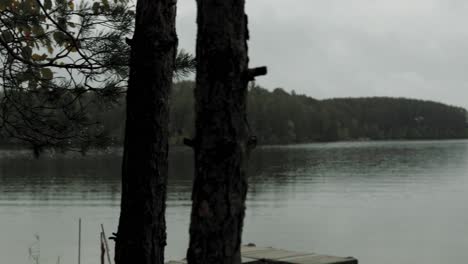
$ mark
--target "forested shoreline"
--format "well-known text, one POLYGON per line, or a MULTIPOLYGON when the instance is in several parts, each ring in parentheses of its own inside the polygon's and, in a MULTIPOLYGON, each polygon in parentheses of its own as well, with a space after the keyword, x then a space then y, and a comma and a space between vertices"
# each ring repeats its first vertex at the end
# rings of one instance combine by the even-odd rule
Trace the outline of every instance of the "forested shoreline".
MULTIPOLYGON (((256 136, 259 144, 284 144, 352 140, 386 140, 409 139, 459 139, 468 137, 468 132, 466 119, 467 113, 465 109, 430 101, 401 98, 378 97, 362 98, 346 98, 319 100, 303 95, 297 95, 278 88, 272 91, 251 84, 249 88, 248 107, 248 118, 251 129, 256 136)), ((192 138, 194 133, 194 114, 193 82, 185 81, 174 85, 171 96, 170 134, 172 144, 182 144, 184 138, 192 138)), ((122 141, 122 133, 124 108, 120 106, 105 114, 104 123, 112 136, 114 142, 122 141)))
MULTIPOLYGON (((249 88, 248 107, 248 116, 250 128, 256 136, 259 144, 286 144, 353 140, 454 139, 468 138, 467 119, 467 112, 464 108, 451 106, 436 102, 402 98, 379 97, 359 98, 342 98, 318 100, 305 95, 298 95, 293 92, 289 93, 280 88, 271 91, 252 84, 249 88)), ((170 98, 170 143, 178 145, 183 143, 183 138, 192 138, 194 134, 194 120, 195 116, 193 91, 194 83, 189 81, 175 83, 170 98)), ((123 141, 123 132, 125 116, 124 98, 120 97, 112 104, 107 103, 95 104, 88 111, 92 118, 103 125, 99 126, 107 140, 99 146, 110 145, 121 145, 123 141)), ((17 145, 19 141, 9 138, 3 138, 2 145, 17 145)), ((93 101, 93 97, 86 100, 93 101)))

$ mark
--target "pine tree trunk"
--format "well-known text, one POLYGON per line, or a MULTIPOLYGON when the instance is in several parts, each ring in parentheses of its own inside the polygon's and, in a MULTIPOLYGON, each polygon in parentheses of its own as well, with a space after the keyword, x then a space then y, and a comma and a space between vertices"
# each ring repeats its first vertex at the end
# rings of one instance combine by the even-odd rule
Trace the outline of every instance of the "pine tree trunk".
POLYGON ((244 9, 245 0, 197 0, 198 7, 197 66, 197 76, 195 93, 196 103, 196 136, 192 143, 195 151, 195 177, 192 198, 193 203, 192 208, 190 231, 190 240, 187 258, 189 264, 234 264, 241 263, 240 249, 247 188, 246 170, 249 151, 248 141, 249 131, 246 116, 246 101, 248 80, 247 29, 247 20, 244 9))
POLYGON ((138 0, 136 8, 136 23, 133 39, 127 41, 131 45, 130 72, 127 94, 127 113, 122 171, 122 188, 121 211, 118 230, 116 237, 115 258, 115 264, 164 264, 164 250, 166 243, 166 229, 165 216, 166 190, 168 170, 168 123, 169 113, 168 98, 172 82, 177 45, 177 37, 175 27, 176 6, 174 0, 138 0))

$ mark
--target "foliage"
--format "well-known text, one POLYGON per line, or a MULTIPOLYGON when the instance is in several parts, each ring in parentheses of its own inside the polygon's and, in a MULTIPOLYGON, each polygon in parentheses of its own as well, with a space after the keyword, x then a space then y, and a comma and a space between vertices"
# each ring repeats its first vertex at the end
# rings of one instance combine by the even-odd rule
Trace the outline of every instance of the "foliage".
POLYGON ((1 124, 3 133, 29 143, 38 155, 44 147, 74 148, 78 146, 81 151, 91 144, 104 139, 100 124, 92 121, 86 108, 93 101, 84 99, 89 92, 94 92, 96 100, 115 100, 124 89, 127 70, 126 55, 129 50, 122 37, 131 33, 134 13, 126 1, 120 0, 110 3, 106 0, 90 3, 82 0, 77 7, 73 0, 0 0, 0 59, 2 63, 0 70, 3 91, 2 98, 1 124), (79 143, 72 146, 72 142, 79 143))
MULTIPOLYGON (((133 33, 134 7, 126 0, 117 0, 81 1, 77 3, 73 0, 0 0, 0 85, 2 89, 0 116, 0 127, 4 137, 15 138, 31 145, 37 154, 47 147, 85 151, 91 145, 101 145, 108 144, 108 137, 102 124, 95 118, 96 110, 121 103, 122 94, 126 91, 128 73, 129 41, 128 37, 133 33)), ((178 76, 185 76, 194 71, 194 58, 189 54, 182 51, 178 55, 179 67, 178 76)))

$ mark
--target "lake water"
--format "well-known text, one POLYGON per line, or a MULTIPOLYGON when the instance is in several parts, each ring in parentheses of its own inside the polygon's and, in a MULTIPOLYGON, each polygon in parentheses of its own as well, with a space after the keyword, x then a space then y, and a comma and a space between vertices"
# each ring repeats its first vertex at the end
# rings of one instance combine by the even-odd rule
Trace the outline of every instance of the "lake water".
MULTIPOLYGON (((363 264, 464 263, 468 257, 468 141, 429 141, 403 142, 373 142, 339 143, 264 147, 256 149, 251 161, 248 198, 243 241, 265 246, 343 256, 356 256, 363 264)), ((99 264, 99 224, 104 224, 107 234, 117 229, 120 193, 120 153, 97 153, 83 157, 79 155, 62 155, 44 156, 37 160, 27 151, 0 151, 0 263, 16 264, 33 263, 29 251, 36 256, 40 251, 40 264, 57 263, 77 263, 78 218, 82 218, 83 226, 82 264, 99 264)), ((168 235, 167 259, 178 259, 184 256, 188 240, 191 184, 193 172, 192 151, 177 147, 171 154, 167 217, 168 235)))

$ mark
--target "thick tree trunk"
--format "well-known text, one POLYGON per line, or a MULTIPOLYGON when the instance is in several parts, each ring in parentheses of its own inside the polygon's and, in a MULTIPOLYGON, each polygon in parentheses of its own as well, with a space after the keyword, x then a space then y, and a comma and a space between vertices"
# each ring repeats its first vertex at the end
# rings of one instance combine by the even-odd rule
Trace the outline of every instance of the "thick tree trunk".
POLYGON ((196 102, 196 138, 186 143, 193 146, 195 151, 195 177, 192 198, 193 203, 190 230, 190 241, 187 256, 188 262, 192 264, 228 264, 241 262, 240 249, 247 188, 246 170, 249 151, 249 132, 246 116, 246 105, 247 87, 249 78, 248 69, 247 41, 248 37, 247 21, 244 9, 245 0, 197 0, 198 8, 197 65, 197 80, 195 92, 196 102))
POLYGON ((165 211, 167 177, 168 173, 168 121, 169 115, 168 98, 172 81, 177 45, 177 39, 175 27, 176 5, 174 0, 138 0, 136 10, 136 25, 133 39, 127 41, 131 46, 130 69, 129 84, 127 94, 127 114, 122 172, 122 195, 120 220, 116 238, 115 257, 115 264, 164 264, 164 248, 166 244, 166 234, 165 211))

